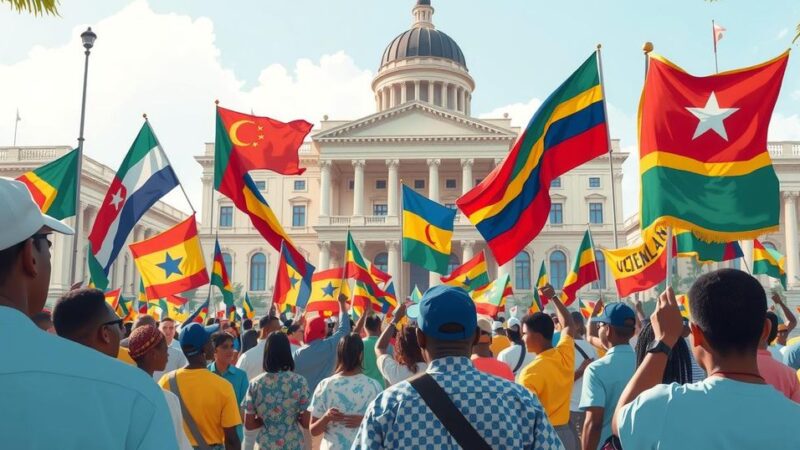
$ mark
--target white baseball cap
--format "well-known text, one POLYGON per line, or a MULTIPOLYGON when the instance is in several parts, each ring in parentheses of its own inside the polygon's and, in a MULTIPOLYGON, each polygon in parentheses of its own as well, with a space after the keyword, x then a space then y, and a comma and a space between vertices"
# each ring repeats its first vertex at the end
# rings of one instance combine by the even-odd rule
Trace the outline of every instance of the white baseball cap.
POLYGON ((73 229, 65 224, 41 212, 26 186, 20 181, 0 176, 0 211, 4 212, 0 216, 0 250, 4 250, 24 241, 38 232, 42 227, 46 227, 55 232, 70 235, 74 233, 73 229))
POLYGON ((507 328, 511 328, 515 326, 520 327, 521 325, 521 323, 519 319, 515 317, 511 317, 513 318, 508 319, 507 324, 507 328))

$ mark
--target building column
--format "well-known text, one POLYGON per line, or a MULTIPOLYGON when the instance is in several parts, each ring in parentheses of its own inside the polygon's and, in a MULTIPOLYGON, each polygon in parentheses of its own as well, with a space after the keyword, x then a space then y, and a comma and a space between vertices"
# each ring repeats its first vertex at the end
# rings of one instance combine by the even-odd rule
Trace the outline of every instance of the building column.
POLYGON ((398 210, 397 206, 398 198, 398 172, 399 160, 395 159, 385 160, 388 168, 387 193, 387 202, 388 216, 393 217, 398 215, 398 210))
POLYGON ((432 105, 434 105, 434 82, 432 81, 428 81, 428 102, 432 105))
POLYGON ((379 91, 375 93, 376 111, 380 111, 381 107, 380 98, 380 93, 379 91))
POLYGON ((365 160, 352 160, 352 164, 354 168, 354 189, 353 212, 354 216, 364 216, 364 172, 365 160))
POLYGON ((318 267, 317 270, 321 271, 329 269, 330 259, 330 241, 322 241, 318 243, 319 251, 318 267))
POLYGON ((389 109, 389 100, 390 102, 389 92, 387 92, 388 87, 384 87, 382 90, 383 104, 383 110, 389 109))
POLYGON ((471 93, 467 93, 465 103, 465 115, 470 116, 471 112, 471 93))
POLYGON ((429 168, 429 193, 428 197, 435 202, 439 202, 439 166, 442 160, 433 158, 431 159, 427 159, 427 163, 429 168))
POLYGON ((442 107, 446 109, 448 109, 448 94, 449 86, 448 84, 443 82, 442 85, 441 91, 442 107))
POLYGON ((331 169, 332 161, 328 160, 319 160, 320 170, 320 216, 330 216, 331 212, 331 169))
POLYGON ((458 96, 459 102, 459 111, 463 113, 467 112, 466 111, 465 99, 466 97, 464 88, 459 88, 458 96))
POLYGON ((414 99, 417 101, 421 101, 420 96, 420 82, 419 80, 415 80, 414 83, 414 99))
POLYGON ((461 240, 462 252, 462 265, 474 257, 474 250, 475 240, 461 240))
POLYGON ((800 285, 800 281, 796 278, 800 276, 798 264, 798 238, 797 199, 800 193, 796 192, 783 192, 784 206, 784 225, 786 245, 786 257, 787 265, 786 270, 788 286, 795 286, 800 285))
POLYGON ((402 82, 400 92, 400 104, 403 104, 407 102, 407 84, 406 82, 402 82))
POLYGON ((396 98, 395 89, 394 85, 390 85, 389 88, 389 107, 391 108, 395 106, 396 106, 396 98))
MULTIPOLYGON (((204 220, 201 229, 205 229, 205 232, 210 234, 214 223, 206 219, 211 217, 211 212, 213 208, 214 189, 212 183, 212 177, 204 175, 201 179, 203 187, 202 196, 202 212, 204 220)), ((214 215, 217 215, 215 211, 214 215)))
POLYGON ((473 173, 472 168, 474 163, 474 159, 470 158, 465 159, 460 160, 462 168, 462 195, 465 194, 473 188, 473 173))

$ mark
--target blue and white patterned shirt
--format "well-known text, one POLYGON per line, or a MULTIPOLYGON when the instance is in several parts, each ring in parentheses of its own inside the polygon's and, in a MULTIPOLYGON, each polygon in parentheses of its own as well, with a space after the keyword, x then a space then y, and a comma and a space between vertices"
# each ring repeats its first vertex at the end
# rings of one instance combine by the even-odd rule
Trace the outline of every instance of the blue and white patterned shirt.
MULTIPOLYGON (((563 449, 561 442, 548 420, 542 406, 536 397, 525 388, 510 382, 476 370, 468 357, 447 357, 432 361, 426 371, 445 391, 456 406, 490 446, 496 449, 563 449)), ((384 390, 369 406, 354 441, 352 449, 412 448, 417 449, 457 449, 461 448, 407 380, 384 390)))

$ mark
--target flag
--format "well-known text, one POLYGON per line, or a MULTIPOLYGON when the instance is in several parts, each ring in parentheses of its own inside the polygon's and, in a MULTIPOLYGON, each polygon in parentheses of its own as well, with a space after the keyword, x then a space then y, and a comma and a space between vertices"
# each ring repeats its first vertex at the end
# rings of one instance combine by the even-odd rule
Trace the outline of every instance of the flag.
POLYGON ((371 292, 369 292, 363 283, 357 281, 354 287, 351 308, 352 306, 351 313, 355 313, 354 320, 357 320, 360 316, 364 315, 367 309, 371 309, 376 312, 381 311, 381 301, 371 292))
POLYGON ((207 284, 209 280, 197 232, 195 217, 192 215, 184 221, 161 233, 142 241, 129 245, 136 266, 141 274, 145 292, 148 299, 158 298, 180 293, 207 284))
POLYGON ((533 314, 539 312, 543 312, 544 309, 538 297, 539 296, 534 296, 528 311, 529 314, 533 314))
MULTIPOLYGON (((298 149, 314 125, 304 120, 296 120, 288 123, 284 123, 270 118, 244 114, 217 106, 217 115, 215 177, 224 177, 229 175, 238 178, 245 172, 258 169, 266 169, 285 175, 300 175, 306 170, 299 167, 298 149)), ((219 179, 214 183, 219 185, 219 179)))
POLYGON ((275 287, 273 293, 273 303, 276 305, 285 305, 302 308, 305 308, 311 294, 312 278, 315 268, 303 259, 299 260, 295 260, 285 241, 281 245, 280 255, 277 269, 275 287))
POLYGON ((99 289, 105 289, 108 284, 107 274, 134 226, 150 207, 179 184, 178 180, 148 121, 145 121, 111 183, 97 214, 89 237, 89 249, 88 262, 92 281, 99 289))
POLYGON ((768 276, 779 280, 785 290, 787 287, 787 278, 785 268, 785 256, 781 254, 776 250, 764 247, 762 243, 754 238, 753 267, 753 275, 760 274, 764 274, 768 276))
POLYGON ((723 37, 723 33, 727 31, 725 28, 715 23, 713 25, 713 34, 714 44, 715 50, 717 44, 723 37))
POLYGON ((445 284, 462 288, 469 292, 484 286, 490 282, 484 253, 480 252, 479 254, 455 269, 448 275, 439 279, 445 284))
POLYGON ((375 285, 375 281, 369 271, 368 264, 361 254, 350 232, 348 230, 345 249, 345 278, 360 281, 365 284, 370 284, 375 285))
POLYGON ((650 64, 640 104, 639 133, 641 192, 640 222, 642 231, 655 224, 690 230, 701 240, 712 242, 729 242, 734 240, 755 238, 759 235, 778 230, 780 207, 779 185, 767 148, 767 136, 770 118, 779 93, 788 58, 788 51, 777 58, 756 66, 704 77, 692 76, 661 56, 650 56, 650 64))
POLYGON ((417 285, 415 285, 409 297, 411 301, 415 303, 419 303, 420 302, 422 298, 422 294, 417 285))
POLYGON ((205 300, 196 310, 189 315, 183 323, 187 324, 195 322, 197 323, 204 324, 206 320, 209 310, 209 300, 205 300))
POLYGON ((26 185, 33 198, 43 213, 47 214, 59 220, 75 215, 76 207, 75 208, 76 189, 78 178, 77 170, 78 156, 78 150, 75 149, 56 159, 47 164, 25 173, 16 179, 26 185))
POLYGON ((684 294, 680 294, 676 296, 676 300, 678 304, 679 310, 683 318, 688 321, 691 320, 690 313, 691 312, 689 302, 688 296, 684 294))
POLYGON ((229 322, 240 322, 241 320, 241 316, 239 316, 237 309, 234 305, 227 305, 226 303, 225 308, 225 319, 226 317, 229 322))
POLYGON ((394 283, 390 281, 382 292, 382 308, 381 313, 388 314, 395 310, 398 304, 394 283))
POLYGON ((430 271, 440 273, 446 273, 450 261, 451 243, 456 211, 431 200, 417 193, 403 184, 402 189, 403 210, 402 215, 402 253, 403 261, 411 262, 430 271))
POLYGON ((538 305, 540 311, 543 311, 543 308, 548 304, 548 298, 540 296, 538 290, 545 287, 549 282, 549 278, 547 274, 546 269, 545 263, 546 262, 542 261, 533 292, 534 300, 538 305))
POLYGON ((580 165, 608 152, 608 131, 602 85, 600 81, 597 57, 595 52, 541 105, 501 165, 497 166, 482 182, 457 200, 457 205, 477 228, 488 244, 498 264, 502 265, 511 260, 539 234, 547 220, 551 205, 549 189, 552 180, 580 165))
POLYGON ((599 279, 596 260, 589 231, 587 230, 584 235, 582 242, 577 252, 571 272, 567 276, 564 283, 561 296, 564 305, 569 305, 575 300, 577 291, 582 287, 590 283, 599 279))
POLYGON ((255 311, 249 298, 248 292, 247 294, 246 292, 244 298, 242 302, 243 317, 251 319, 255 317, 255 311))
POLYGON ((126 299, 120 296, 118 304, 118 308, 117 313, 123 321, 123 323, 131 322, 135 320, 136 316, 136 312, 133 306, 134 298, 126 299))
POLYGON ((121 294, 121 289, 117 289, 104 293, 105 300, 115 311, 119 315, 118 311, 121 294))
POLYGON ((375 282, 377 284, 386 286, 384 285, 388 283, 391 278, 391 275, 383 271, 374 264, 370 262, 369 267, 369 273, 375 282))
POLYGON ((588 301, 585 302, 579 299, 579 305, 580 311, 583 317, 588 320, 590 318, 595 306, 596 302, 588 301))
POLYGON ((677 251, 677 256, 689 257, 693 257, 701 264, 726 261, 743 257, 743 252, 737 241, 722 243, 712 243, 703 241, 697 238, 691 231, 674 228, 673 232, 675 239, 677 251))
POLYGON ((220 247, 218 239, 215 239, 215 247, 212 270, 210 281, 210 286, 217 286, 221 292, 224 303, 228 306, 234 305, 234 293, 230 282, 225 264, 220 247))
POLYGON ((666 249, 668 232, 664 226, 649 227, 641 233, 642 243, 634 246, 618 249, 602 249, 606 262, 610 268, 615 280, 618 294, 620 298, 651 288, 662 282, 666 278, 667 262, 667 254, 666 249))
POLYGON ((344 278, 344 269, 340 267, 313 273, 310 298, 306 307, 306 312, 316 311, 323 315, 328 316, 339 313, 338 297, 340 293, 350 298, 350 291, 347 279, 344 278))
POLYGON ((496 317, 499 312, 505 310, 506 298, 513 294, 510 277, 507 273, 501 278, 495 280, 483 287, 472 292, 471 296, 476 305, 477 313, 493 317, 496 317))

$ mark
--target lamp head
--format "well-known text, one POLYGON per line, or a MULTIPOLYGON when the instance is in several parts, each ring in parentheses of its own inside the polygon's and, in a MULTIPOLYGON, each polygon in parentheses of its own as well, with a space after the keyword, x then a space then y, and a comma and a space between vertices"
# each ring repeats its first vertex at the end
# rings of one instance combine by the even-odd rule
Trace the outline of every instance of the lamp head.
POLYGON ((96 33, 92 31, 91 27, 87 27, 89 28, 80 35, 83 45, 88 51, 92 48, 97 37, 96 33))

